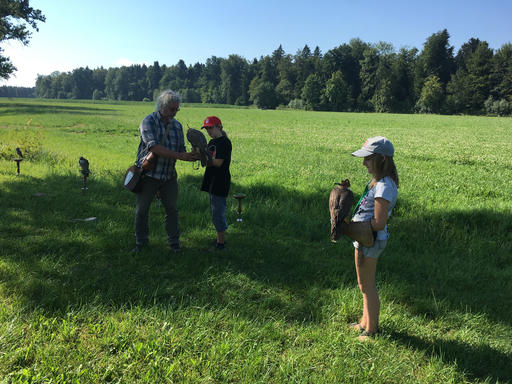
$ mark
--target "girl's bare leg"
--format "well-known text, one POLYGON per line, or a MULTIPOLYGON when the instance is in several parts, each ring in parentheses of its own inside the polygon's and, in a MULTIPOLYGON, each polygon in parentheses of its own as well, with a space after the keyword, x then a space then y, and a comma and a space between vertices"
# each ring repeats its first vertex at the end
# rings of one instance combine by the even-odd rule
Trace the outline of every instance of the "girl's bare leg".
POLYGON ((365 257, 357 248, 355 251, 355 261, 358 280, 358 283, 363 296, 363 316, 360 323, 361 325, 367 332, 374 333, 378 332, 380 306, 380 302, 375 281, 375 276, 377 261, 379 259, 365 257))

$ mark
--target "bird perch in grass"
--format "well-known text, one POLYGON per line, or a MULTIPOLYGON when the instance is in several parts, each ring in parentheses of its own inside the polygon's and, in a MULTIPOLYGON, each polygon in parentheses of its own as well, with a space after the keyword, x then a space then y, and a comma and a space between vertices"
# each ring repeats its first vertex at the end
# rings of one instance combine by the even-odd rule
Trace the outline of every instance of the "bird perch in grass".
POLYGON ((235 194, 233 197, 238 200, 238 205, 237 216, 238 214, 237 222, 242 222, 242 199, 245 198, 245 194, 235 194))
POLYGON ((81 168, 80 172, 84 175, 84 182, 82 190, 87 190, 87 176, 88 178, 90 172, 89 169, 89 161, 83 157, 81 156, 79 159, 79 164, 81 168))
POLYGON ((19 175, 20 173, 20 162, 23 161, 23 155, 20 149, 20 148, 16 147, 18 148, 15 149, 18 156, 18 157, 13 159, 17 164, 17 174, 15 175, 19 175))

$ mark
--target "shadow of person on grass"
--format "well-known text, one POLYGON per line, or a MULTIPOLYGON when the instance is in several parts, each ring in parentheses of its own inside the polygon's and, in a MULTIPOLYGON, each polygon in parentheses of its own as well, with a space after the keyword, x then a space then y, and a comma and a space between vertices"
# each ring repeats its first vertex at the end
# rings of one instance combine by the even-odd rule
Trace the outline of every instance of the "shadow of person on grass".
MULTIPOLYGON (((356 285, 352 244, 343 242, 331 243, 328 207, 329 188, 317 188, 305 193, 281 186, 261 183, 244 188, 236 183, 232 184, 232 193, 245 193, 242 224, 236 222, 236 200, 228 199, 228 252, 205 253, 205 246, 214 232, 209 215, 207 194, 199 192, 202 174, 180 177, 179 210, 184 252, 174 255, 169 251, 165 238, 163 211, 154 205, 150 216, 151 246, 134 257, 126 252, 134 245, 133 230, 135 196, 121 187, 122 174, 118 175, 118 183, 90 175, 87 192, 82 191, 83 180, 78 172, 44 178, 24 175, 4 181, 0 189, 1 258, 4 264, 0 275, 5 291, 18 295, 26 308, 40 308, 52 316, 63 316, 72 306, 92 304, 117 308, 129 306, 152 307, 156 305, 175 310, 182 308, 227 308, 250 319, 263 318, 278 314, 290 321, 322 323, 329 315, 323 310, 333 302, 331 292, 356 285), (69 220, 97 217, 97 221, 87 222, 69 220), (34 197, 35 192, 46 192, 46 197, 34 197)), ((511 324, 510 307, 502 304, 510 301, 511 290, 498 288, 509 283, 510 255, 506 252, 512 227, 510 217, 485 211, 424 214, 414 218, 402 214, 399 205, 389 224, 393 237, 379 265, 377 280, 393 287, 387 298, 401 303, 413 314, 435 317, 445 312, 470 310, 484 314, 496 323, 511 324)), ((480 360, 494 358, 510 363, 510 358, 487 347, 470 347, 470 359, 467 361, 467 345, 454 342, 439 341, 450 361, 479 377, 485 377, 485 369, 470 368, 480 360)), ((430 344, 415 337, 395 332, 390 336, 420 349, 430 348, 430 344)), ((400 205, 408 210, 413 203, 401 199, 400 205)), ((486 372, 502 379, 506 373, 486 372)))
POLYGON ((165 240, 163 210, 153 206, 150 219, 151 245, 148 250, 134 257, 126 252, 134 245, 133 230, 135 196, 122 188, 119 174, 119 185, 112 185, 111 181, 89 176, 87 192, 82 191, 83 179, 78 175, 53 175, 50 179, 23 175, 5 182, 2 189, 1 227, 5 235, 0 245, 1 255, 12 267, 1 271, 5 286, 21 295, 27 307, 38 307, 57 316, 76 303, 99 302, 122 307, 129 303, 146 306, 160 305, 181 306, 222 306, 234 304, 249 317, 258 317, 262 301, 269 310, 278 310, 292 319, 315 321, 322 317, 319 302, 323 295, 320 289, 311 294, 313 287, 331 288, 339 284, 335 276, 325 273, 332 265, 328 255, 313 258, 323 247, 332 248, 330 240, 319 246, 310 247, 324 236, 317 222, 327 217, 303 219, 302 210, 318 203, 314 194, 307 196, 260 186, 247 193, 249 203, 244 205, 246 222, 235 228, 235 200, 230 203, 233 233, 226 253, 213 255, 203 251, 209 233, 214 233, 209 214, 207 194, 198 192, 202 176, 187 176, 180 179, 180 224, 184 241, 182 254, 171 255, 165 240), (263 204, 273 204, 275 193, 286 201, 292 194, 295 202, 292 213, 289 204, 281 205, 279 201, 267 213, 251 214, 251 207, 263 204), (248 276, 247 287, 239 287, 239 278, 233 279, 231 274, 248 276), (34 197, 37 192, 47 193, 46 197, 34 197), (97 217, 94 222, 81 221, 89 217, 97 217), (293 295, 299 303, 291 303, 288 297, 293 295), (303 228, 310 229, 308 234, 300 233, 303 228), (257 238, 265 239, 259 244, 257 238))
POLYGON ((430 354, 430 358, 434 358, 440 362, 454 366, 470 380, 486 380, 490 382, 509 382, 512 378, 512 356, 498 351, 487 345, 470 345, 466 343, 455 340, 451 341, 447 340, 435 339, 427 341, 420 338, 403 332, 392 331, 388 333, 391 340, 395 340, 421 353, 430 354))
MULTIPOLYGON (((304 293, 304 311, 292 317, 314 321, 323 318, 318 309, 322 291, 356 286, 352 244, 345 242, 331 243, 329 237, 328 191, 317 189, 307 194, 275 185, 256 184, 245 190, 235 183, 231 189, 233 193, 242 192, 246 194, 243 204, 243 223, 236 223, 236 200, 228 199, 228 252, 212 255, 203 251, 215 233, 209 215, 207 194, 199 192, 202 175, 180 177, 180 224, 185 250, 181 258, 168 255, 162 209, 153 208, 150 220, 152 248, 141 257, 131 258, 125 253, 133 247, 133 224, 135 196, 109 180, 92 177, 88 179, 89 189, 84 193, 81 189, 83 181, 78 171, 76 175, 55 175, 51 179, 23 176, 4 183, 1 212, 4 237, 24 238, 24 249, 15 249, 5 240, 1 247, 4 254, 25 255, 18 262, 39 264, 41 258, 66 260, 72 264, 76 279, 67 284, 88 286, 88 281, 109 281, 107 288, 99 286, 94 298, 108 293, 108 300, 113 300, 112 291, 125 292, 118 299, 131 300, 126 291, 161 292, 162 301, 173 294, 156 279, 162 279, 187 292, 188 285, 205 278, 204 274, 232 272, 242 273, 260 286, 272 286, 285 292, 304 293), (69 223, 70 219, 82 218, 98 217, 98 221, 90 223, 79 222, 69 223), (138 283, 122 286, 123 273, 138 283), (312 288, 317 289, 318 301, 309 302, 312 288), (37 192, 48 192, 48 197, 37 198, 32 195, 37 192), (163 263, 170 267, 163 272, 159 266, 163 263), (116 269, 121 276, 113 278, 116 269)), ((430 313, 434 304, 433 297, 449 311, 468 307, 487 314, 493 321, 511 323, 510 309, 502 302, 510 302, 510 290, 499 290, 500 285, 489 284, 489 279, 506 282, 511 263, 509 255, 503 245, 512 230, 511 218, 483 211, 466 213, 450 212, 420 217, 413 221, 402 219, 398 208, 397 215, 390 220, 391 240, 378 269, 379 279, 404 289, 407 294, 391 293, 391 298, 408 305, 412 313, 430 313), (465 245, 464 249, 454 248, 454 240, 465 245)), ((211 292, 204 291, 206 302, 211 292)), ((270 302, 285 302, 274 297, 270 302)), ((62 307, 67 305, 65 298, 62 307)))

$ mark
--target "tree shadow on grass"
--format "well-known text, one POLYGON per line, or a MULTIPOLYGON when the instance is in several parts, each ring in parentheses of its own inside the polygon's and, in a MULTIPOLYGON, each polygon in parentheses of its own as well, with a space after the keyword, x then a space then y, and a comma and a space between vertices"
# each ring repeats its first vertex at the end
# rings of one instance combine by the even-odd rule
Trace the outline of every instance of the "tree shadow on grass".
POLYGON ((396 340, 420 352, 429 353, 434 358, 444 363, 454 366, 469 379, 486 380, 490 382, 509 382, 512 378, 512 373, 510 367, 512 367, 512 356, 500 352, 487 345, 470 345, 460 341, 452 340, 433 339, 428 341, 402 332, 391 332, 389 335, 391 339, 396 340))
MULTIPOLYGON (((185 252, 181 258, 169 254, 165 237, 162 208, 153 207, 150 220, 152 246, 141 257, 133 257, 125 253, 134 246, 133 227, 135 196, 110 180, 90 177, 88 183, 89 188, 85 193, 81 190, 83 178, 69 174, 46 179, 24 176, 2 183, 2 252, 14 256, 22 253, 21 263, 38 263, 41 257, 63 259, 75 264, 76 284, 87 284, 88 274, 83 274, 80 268, 91 269, 98 262, 111 277, 117 272, 108 269, 135 268, 129 273, 142 274, 140 285, 129 284, 135 291, 161 291, 162 285, 158 282, 149 285, 143 282, 156 280, 166 273, 165 282, 181 281, 181 289, 187 290, 186 285, 206 278, 214 271, 223 275, 226 271, 243 274, 260 285, 277 287, 291 295, 316 288, 320 291, 356 286, 352 245, 341 240, 336 245, 329 241, 328 191, 314 190, 307 194, 279 186, 253 185, 247 190, 234 183, 230 191, 247 194, 242 204, 244 222, 236 223, 236 199, 228 198, 228 252, 212 255, 203 251, 215 234, 209 215, 207 194, 199 191, 202 175, 180 177, 180 225, 185 252), (88 217, 98 217, 94 222, 70 222, 69 219, 84 219, 88 217), (33 197, 35 192, 47 192, 48 197, 33 197), (8 238, 14 238, 13 244, 24 245, 19 249, 14 248, 8 238), (169 269, 163 272, 159 266, 168 263, 169 269)), ((386 284, 404 287, 390 293, 391 298, 407 305, 413 313, 439 316, 439 310, 458 311, 467 307, 485 314, 494 321, 511 323, 510 310, 503 302, 510 302, 512 290, 497 290, 501 283, 510 284, 507 278, 511 264, 510 253, 512 225, 511 218, 487 211, 464 213, 452 212, 420 217, 413 222, 400 218, 399 212, 390 221, 391 240, 377 272, 386 284), (457 249, 453 244, 464 244, 464 249, 457 249)), ((314 301, 301 317, 314 321, 321 317, 314 301)), ((106 291, 111 292, 118 280, 114 279, 106 291)), ((95 295, 102 295, 102 288, 95 295)))
MULTIPOLYGON (((493 321, 512 325, 512 312, 506 303, 512 303, 512 285, 509 277, 512 270, 512 216, 488 210, 474 210, 472 211, 448 211, 425 214, 420 213, 414 218, 400 218, 400 214, 391 221, 392 237, 386 250, 386 256, 380 264, 378 270, 389 284, 403 287, 400 291, 409 293, 395 298, 409 306, 413 314, 421 314, 431 318, 435 318, 451 311, 470 310, 483 314, 493 321)), ((402 201, 401 206, 407 206, 407 201, 402 201)))
POLYGON ((324 273, 333 266, 329 255, 313 256, 323 252, 322 247, 333 248, 329 240, 320 245, 314 243, 323 237, 315 218, 302 219, 302 210, 317 203, 316 197, 293 194, 294 205, 273 205, 273 195, 285 201, 291 196, 277 188, 258 186, 247 192, 243 224, 236 227, 235 199, 230 203, 233 234, 229 239, 229 252, 213 255, 204 251, 207 242, 214 233, 209 215, 207 194, 198 192, 202 176, 187 176, 180 179, 180 226, 182 231, 184 253, 173 255, 166 244, 163 220, 163 209, 153 206, 150 220, 151 246, 134 257, 126 252, 134 246, 133 229, 135 197, 118 185, 112 185, 111 180, 89 178, 87 191, 83 193, 81 175, 56 175, 47 179, 23 176, 4 182, 2 188, 1 229, 3 234, 0 249, 4 260, 9 260, 12 266, 1 271, 4 286, 24 297, 27 307, 38 307, 57 315, 76 303, 99 302, 120 307, 135 303, 142 306, 173 305, 179 300, 180 306, 218 306, 235 305, 250 318, 261 317, 262 307, 301 321, 315 321, 320 315, 319 299, 324 296, 320 288, 311 292, 312 287, 332 288, 339 285, 339 275, 324 273), (269 203, 273 213, 251 213, 252 207, 269 203), (97 221, 69 221, 97 216, 97 221), (49 193, 44 197, 34 197, 35 192, 49 193), (309 229, 309 234, 300 233, 302 229, 309 229))
MULTIPOLYGON (((392 237, 378 268, 378 279, 386 289, 386 301, 397 303, 406 311, 407 315, 417 317, 428 323, 443 327, 447 333, 460 334, 473 327, 475 321, 488 327, 503 328, 503 337, 509 337, 510 332, 507 328, 512 324, 512 310, 508 303, 512 303, 512 285, 510 279, 512 271, 512 218, 507 214, 486 210, 436 212, 427 214, 421 213, 412 218, 401 218, 398 208, 397 214, 391 222, 392 237)), ((512 381, 512 357, 487 345, 470 345, 460 340, 434 339, 428 341, 415 335, 394 330, 394 326, 384 324, 384 331, 393 338, 420 351, 432 351, 432 355, 440 361, 455 365, 459 371, 471 378, 512 381)), ((400 203, 404 208, 412 205, 403 199, 400 203)), ((488 332, 483 328, 482 335, 492 334, 496 338, 496 332, 488 332)))
MULTIPOLYGON (((70 307, 96 305, 116 310, 130 306, 151 307, 156 305, 171 309, 201 308, 206 309, 228 309, 250 319, 268 320, 279 316, 289 321, 321 323, 332 315, 324 311, 332 305, 334 291, 356 286, 352 245, 341 241, 334 245, 329 239, 328 186, 305 193, 281 186, 261 183, 244 188, 234 182, 231 193, 245 193, 242 224, 236 222, 236 201, 230 197, 228 201, 228 252, 205 253, 206 245, 215 233, 209 215, 207 194, 199 192, 202 174, 180 177, 180 222, 184 252, 176 255, 171 253, 166 243, 162 209, 153 205, 150 219, 151 245, 135 256, 126 253, 134 246, 133 229, 135 197, 119 184, 111 179, 90 177, 87 191, 83 193, 81 175, 56 175, 46 179, 27 176, 8 179, 0 187, 1 275, 4 291, 20 297, 25 308, 39 308, 54 316, 64 316, 70 307), (95 222, 69 222, 71 218, 98 217, 95 222), (45 198, 32 196, 36 192, 49 193, 45 198)), ((401 206, 409 210, 413 203, 402 200, 389 224, 393 236, 379 265, 377 280, 392 287, 386 298, 398 302, 412 314, 437 319, 451 312, 470 311, 484 314, 495 323, 511 324, 510 304, 510 249, 511 217, 486 211, 470 212, 447 212, 419 216, 412 219, 401 216, 401 206)), ((486 372, 471 368, 475 362, 490 357, 510 363, 510 357, 486 347, 471 349, 471 358, 467 360, 467 346, 457 342, 438 341, 449 352, 448 359, 464 371, 485 378, 486 372)), ((424 350, 431 347, 422 340, 395 332, 391 336, 424 350)), ((494 373, 493 377, 504 378, 504 374, 494 373)))
POLYGON ((0 103, 0 108, 4 108, 1 114, 5 116, 14 115, 28 115, 55 114, 62 114, 71 115, 75 114, 80 115, 86 115, 109 114, 109 115, 122 113, 117 110, 112 108, 96 108, 89 104, 66 106, 53 104, 43 105, 30 105, 23 103, 0 103))

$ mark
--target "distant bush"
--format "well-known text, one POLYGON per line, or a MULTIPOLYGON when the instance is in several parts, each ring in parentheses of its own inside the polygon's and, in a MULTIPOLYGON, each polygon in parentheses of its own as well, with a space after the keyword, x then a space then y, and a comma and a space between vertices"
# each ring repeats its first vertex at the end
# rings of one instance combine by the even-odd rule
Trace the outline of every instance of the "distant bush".
POLYGON ((246 101, 244 96, 240 96, 236 99, 235 104, 235 106, 243 106, 247 105, 246 101))
POLYGON ((293 109, 304 110, 306 105, 304 101, 305 100, 299 99, 293 99, 295 100, 291 100, 288 105, 288 108, 293 109))
POLYGON ((499 100, 495 100, 490 96, 485 102, 486 113, 492 115, 505 116, 509 116, 512 112, 512 108, 511 103, 507 102, 507 100, 503 99, 499 100))
POLYGON ((104 94, 103 92, 98 90, 99 89, 95 89, 92 96, 92 100, 102 100, 103 96, 104 98, 104 94))
POLYGON ((26 121, 27 123, 23 129, 10 129, 6 138, 0 144, 0 158, 7 160, 11 160, 17 156, 16 151, 17 146, 22 152, 24 157, 29 158, 33 157, 40 153, 43 146, 43 142, 45 137, 45 131, 41 130, 35 131, 30 129, 32 123, 32 119, 26 121))

